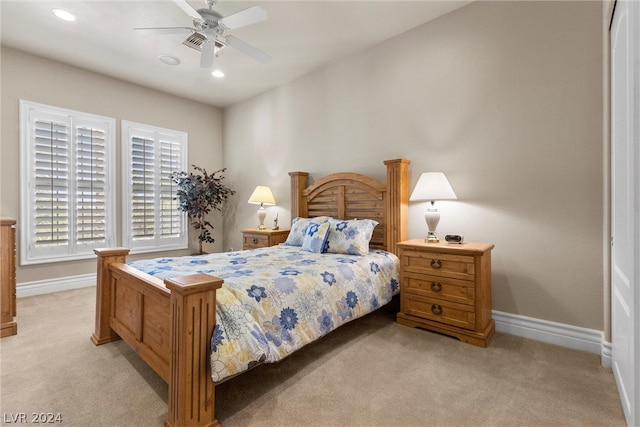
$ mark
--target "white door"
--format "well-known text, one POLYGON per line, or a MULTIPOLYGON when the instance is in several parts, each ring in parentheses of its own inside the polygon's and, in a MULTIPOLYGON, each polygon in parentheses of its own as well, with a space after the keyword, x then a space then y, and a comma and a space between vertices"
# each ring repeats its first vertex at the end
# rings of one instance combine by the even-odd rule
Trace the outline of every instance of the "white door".
POLYGON ((612 225, 611 281, 612 285, 612 355, 613 371, 628 426, 640 425, 640 212, 640 171, 640 118, 639 92, 640 88, 640 2, 633 0, 617 0, 611 31, 611 89, 612 163, 611 167, 612 225))

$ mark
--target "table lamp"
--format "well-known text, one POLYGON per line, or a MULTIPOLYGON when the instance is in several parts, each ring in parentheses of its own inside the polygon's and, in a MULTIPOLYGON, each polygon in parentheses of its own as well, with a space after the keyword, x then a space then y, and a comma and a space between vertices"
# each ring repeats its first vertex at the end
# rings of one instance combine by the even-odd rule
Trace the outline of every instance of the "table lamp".
POLYGON ((428 172, 422 173, 410 197, 410 201, 430 201, 429 207, 425 213, 425 218, 428 228, 428 232, 426 240, 427 243, 435 243, 439 242, 436 232, 436 228, 440 219, 440 215, 435 206, 435 200, 441 200, 458 199, 443 172, 428 172))
POLYGON ((264 225, 264 221, 266 216, 266 211, 263 205, 274 205, 276 203, 270 188, 266 186, 257 186, 249 198, 248 203, 253 204, 260 204, 257 214, 259 223, 258 229, 262 230, 266 228, 264 225))

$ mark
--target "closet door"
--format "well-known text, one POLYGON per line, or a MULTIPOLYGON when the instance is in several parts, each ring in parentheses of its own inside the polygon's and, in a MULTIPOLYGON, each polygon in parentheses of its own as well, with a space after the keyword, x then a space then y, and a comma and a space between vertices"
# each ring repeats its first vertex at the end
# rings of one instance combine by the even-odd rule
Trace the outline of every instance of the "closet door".
POLYGON ((612 128, 611 141, 612 146, 611 161, 612 244, 611 259, 612 310, 612 365, 627 423, 632 426, 640 424, 640 271, 638 260, 640 256, 640 214, 637 209, 640 202, 640 137, 639 103, 640 77, 640 2, 617 0, 611 31, 611 124, 612 128))

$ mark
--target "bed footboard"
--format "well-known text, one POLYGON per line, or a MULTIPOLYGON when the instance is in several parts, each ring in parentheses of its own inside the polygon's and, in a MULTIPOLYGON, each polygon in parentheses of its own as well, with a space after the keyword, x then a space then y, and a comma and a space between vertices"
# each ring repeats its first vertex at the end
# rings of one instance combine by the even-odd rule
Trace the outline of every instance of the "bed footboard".
POLYGON ((223 280, 206 274, 198 274, 166 280, 165 284, 171 291, 171 376, 169 382, 169 401, 168 416, 164 426, 219 426, 214 414, 214 384, 211 379, 209 358, 211 341, 215 325, 216 315, 216 291, 222 284, 223 280))
POLYGON ((214 411, 214 385, 211 380, 209 359, 210 343, 215 325, 216 313, 215 305, 216 291, 222 284, 223 280, 207 274, 198 274, 168 279, 163 282, 124 264, 129 249, 95 249, 98 259, 95 331, 91 338, 96 346, 123 338, 145 362, 169 384, 169 406, 165 426, 218 426, 214 411))

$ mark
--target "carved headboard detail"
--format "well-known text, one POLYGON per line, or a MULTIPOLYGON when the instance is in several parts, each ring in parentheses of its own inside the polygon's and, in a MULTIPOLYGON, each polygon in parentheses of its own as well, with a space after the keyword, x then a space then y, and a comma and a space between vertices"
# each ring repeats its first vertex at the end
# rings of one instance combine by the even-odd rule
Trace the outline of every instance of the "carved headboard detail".
POLYGON ((380 224, 375 228, 369 247, 396 252, 396 243, 407 239, 407 218, 409 191, 408 182, 408 172, 409 160, 397 159, 384 162, 387 167, 387 182, 381 182, 362 174, 347 172, 337 173, 325 176, 310 186, 306 187, 308 172, 290 172, 291 182, 291 211, 292 219, 298 216, 303 217, 329 216, 341 219, 373 219, 380 224))

